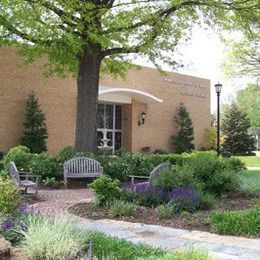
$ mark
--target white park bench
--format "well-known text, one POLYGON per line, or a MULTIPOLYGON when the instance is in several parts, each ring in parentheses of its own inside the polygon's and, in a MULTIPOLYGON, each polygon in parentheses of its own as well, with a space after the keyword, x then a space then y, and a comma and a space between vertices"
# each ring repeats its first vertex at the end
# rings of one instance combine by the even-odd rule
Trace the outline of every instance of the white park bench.
POLYGON ((11 161, 9 164, 9 175, 10 177, 16 185, 17 187, 26 189, 25 190, 25 193, 27 193, 27 190, 30 188, 35 190, 35 195, 37 198, 39 182, 41 176, 36 175, 32 175, 31 172, 24 172, 18 171, 18 170, 14 162, 11 161))
POLYGON ((68 180, 68 178, 77 178, 94 177, 98 177, 103 174, 103 169, 100 163, 97 161, 93 159, 85 157, 77 157, 69 160, 64 163, 64 182, 65 188, 67 188, 68 180))
POLYGON ((166 162, 160 164, 153 169, 149 175, 150 176, 143 176, 129 175, 129 176, 131 179, 131 186, 134 191, 136 185, 140 184, 141 183, 139 183, 135 185, 135 179, 147 179, 147 181, 146 182, 142 182, 142 184, 145 183, 151 185, 153 180, 159 176, 162 171, 169 170, 173 167, 172 166, 170 163, 166 162))

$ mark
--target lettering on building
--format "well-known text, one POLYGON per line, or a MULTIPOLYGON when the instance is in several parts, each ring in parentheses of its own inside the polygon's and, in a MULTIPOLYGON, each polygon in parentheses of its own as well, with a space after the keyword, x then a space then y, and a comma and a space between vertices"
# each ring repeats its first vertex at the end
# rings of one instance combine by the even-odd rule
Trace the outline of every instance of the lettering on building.
POLYGON ((201 92, 197 92, 197 90, 205 90, 207 87, 207 85, 203 83, 199 82, 195 82, 190 80, 177 79, 173 78, 165 77, 164 80, 169 83, 173 83, 182 86, 183 88, 181 91, 181 95, 189 96, 194 97, 204 98, 208 98, 208 94, 201 92), (196 89, 196 92, 193 91, 196 89))

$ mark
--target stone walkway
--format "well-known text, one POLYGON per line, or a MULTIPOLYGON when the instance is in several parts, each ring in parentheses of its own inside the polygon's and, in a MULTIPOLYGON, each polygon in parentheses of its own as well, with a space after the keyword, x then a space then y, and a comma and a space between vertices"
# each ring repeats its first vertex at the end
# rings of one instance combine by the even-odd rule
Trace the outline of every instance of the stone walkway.
POLYGON ((62 213, 67 212, 67 209, 72 205, 82 202, 89 202, 93 200, 93 193, 88 189, 71 189, 63 190, 65 189, 61 189, 57 190, 39 190, 38 196, 39 200, 31 206, 34 210, 38 212, 38 211, 42 214, 47 214, 62 213))
MULTIPOLYGON (((163 247, 169 249, 175 249, 186 248, 190 246, 194 248, 200 248, 209 250, 209 254, 215 259, 225 260, 229 259, 250 260, 256 260, 260 259, 260 239, 251 239, 239 237, 227 236, 222 236, 206 232, 177 229, 164 227, 153 225, 147 225, 139 223, 132 223, 120 221, 108 220, 89 220, 77 217, 78 225, 81 228, 101 231, 109 235, 125 239, 133 242, 134 243, 142 243, 157 247, 163 247)), ((83 202, 87 202, 93 200, 93 195, 90 190, 86 189, 69 190, 39 190, 39 197, 42 201, 33 204, 34 210, 49 214, 54 212, 59 213, 63 212, 69 214, 67 211, 68 207, 76 203, 83 202)))

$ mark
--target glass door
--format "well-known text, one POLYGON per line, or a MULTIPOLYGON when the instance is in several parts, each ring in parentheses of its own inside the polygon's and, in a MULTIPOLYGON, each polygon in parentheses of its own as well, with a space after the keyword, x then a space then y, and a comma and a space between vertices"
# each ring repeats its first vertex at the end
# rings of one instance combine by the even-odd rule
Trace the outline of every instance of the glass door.
POLYGON ((98 127, 97 132, 98 146, 102 146, 102 142, 101 139, 106 137, 103 136, 104 131, 104 129, 107 134, 106 138, 110 139, 109 143, 108 141, 108 146, 112 146, 113 150, 117 150, 121 148, 122 140, 122 107, 121 105, 109 104, 98 104, 98 112, 97 123, 98 127))

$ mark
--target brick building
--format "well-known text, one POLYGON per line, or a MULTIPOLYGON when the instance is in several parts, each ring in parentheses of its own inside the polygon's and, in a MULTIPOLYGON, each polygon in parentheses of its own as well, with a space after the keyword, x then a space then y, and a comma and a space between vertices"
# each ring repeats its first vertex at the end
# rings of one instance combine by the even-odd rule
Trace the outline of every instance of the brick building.
MULTIPOLYGON (((172 151, 171 136, 177 131, 174 122, 174 116, 179 106, 182 102, 189 112, 193 122, 196 149, 204 145, 204 138, 205 130, 210 124, 210 80, 176 73, 161 74, 155 69, 145 67, 140 70, 129 70, 126 80, 113 78, 107 75, 100 80, 98 118, 98 135, 99 145, 102 145, 100 140, 106 135, 110 140, 108 144, 116 149, 120 147, 136 152, 146 149, 153 151, 157 149, 172 151), (142 117, 145 117, 144 123, 142 117)), ((42 74, 45 61, 42 59, 31 65, 24 65, 22 57, 16 55, 15 49, 1 48, 0 53, 0 120, 1 124, 0 131, 0 151, 6 152, 9 148, 19 144, 23 128, 25 101, 33 90, 38 98, 42 110, 46 115, 49 137, 47 141, 48 152, 55 154, 66 146, 73 146, 74 142, 76 115, 76 80, 72 78, 63 79, 56 77, 44 78, 42 74)))

